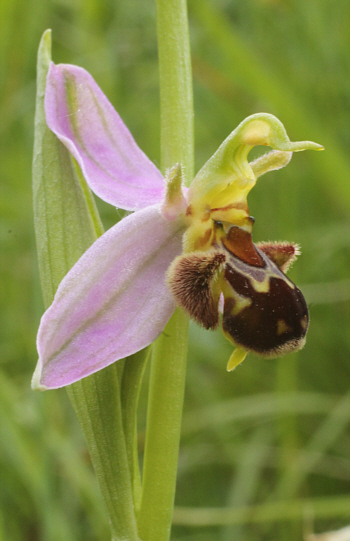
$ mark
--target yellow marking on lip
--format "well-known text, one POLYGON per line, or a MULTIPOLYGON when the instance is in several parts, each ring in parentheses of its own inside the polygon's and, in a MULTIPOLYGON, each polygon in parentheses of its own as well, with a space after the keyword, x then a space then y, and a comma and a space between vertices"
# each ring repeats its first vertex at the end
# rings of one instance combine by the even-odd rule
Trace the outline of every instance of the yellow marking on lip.
POLYGON ((284 319, 279 319, 277 322, 277 336, 279 336, 286 332, 288 332, 292 331, 292 327, 288 326, 284 319))
POLYGON ((249 275, 249 280, 252 286, 255 290, 256 292, 261 293, 267 293, 270 289, 270 279, 273 275, 267 272, 262 282, 259 281, 250 276, 249 275))
POLYGON ((234 306, 231 312, 231 315, 234 316, 238 315, 244 308, 249 307, 252 303, 252 299, 240 295, 235 292, 234 298, 235 302, 234 306))
MULTIPOLYGON (((237 316, 241 311, 247 307, 252 306, 253 300, 249 297, 243 296, 236 292, 226 279, 222 280, 221 287, 225 300, 230 300, 232 303, 232 307, 229 311, 230 316, 237 316)), ((225 337, 230 340, 229 335, 227 337, 224 330, 225 337)))
POLYGON ((251 276, 249 276, 249 280, 252 286, 256 292, 261 293, 268 293, 270 289, 270 278, 276 278, 285 282, 291 289, 295 289, 295 284, 291 281, 284 275, 282 273, 282 276, 276 273, 271 267, 266 269, 264 278, 261 282, 257 280, 251 276))
POLYGON ((300 323, 303 330, 306 331, 306 330, 308 326, 308 317, 305 315, 304 317, 300 319, 300 323))

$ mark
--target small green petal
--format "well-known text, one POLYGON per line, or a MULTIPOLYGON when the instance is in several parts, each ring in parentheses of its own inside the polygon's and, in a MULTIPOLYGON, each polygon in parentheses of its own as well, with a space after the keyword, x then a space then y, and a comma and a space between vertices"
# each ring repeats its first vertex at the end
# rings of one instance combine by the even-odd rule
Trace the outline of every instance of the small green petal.
MULTIPOLYGON (((212 207, 216 205, 215 198, 219 196, 222 204, 222 193, 225 189, 227 202, 231 204, 237 201, 244 201, 248 193, 256 181, 255 171, 248 162, 247 158, 250 151, 256 145, 269 146, 274 149, 285 152, 291 152, 309 149, 322 150, 322 146, 309 141, 291 142, 282 123, 272 115, 264 113, 258 113, 247 118, 229 135, 216 152, 203 167, 196 176, 190 188, 189 195, 189 202, 196 206, 199 201, 204 201, 212 207)), ((266 167, 261 165, 263 172, 276 168, 275 165, 266 167)), ((282 157, 278 154, 277 161, 282 157)), ((281 162, 283 167, 283 158, 281 162)))
POLYGON ((183 173, 181 164, 176 164, 168 171, 167 171, 165 176, 166 188, 165 198, 162 204, 161 211, 163 215, 167 220, 172 221, 178 217, 180 213, 184 211, 187 203, 182 191, 183 181, 183 173))
POLYGON ((268 172, 282 168, 286 166, 290 161, 292 157, 293 152, 288 152, 276 150, 267 153, 250 163, 252 169, 256 178, 258 178, 268 172))

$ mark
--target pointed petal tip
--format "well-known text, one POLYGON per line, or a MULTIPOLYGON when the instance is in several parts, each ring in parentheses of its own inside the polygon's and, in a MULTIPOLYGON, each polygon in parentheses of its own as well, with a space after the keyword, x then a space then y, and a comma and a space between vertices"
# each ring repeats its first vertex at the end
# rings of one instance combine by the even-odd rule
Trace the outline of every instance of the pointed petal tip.
POLYGON ((37 365, 33 374, 31 385, 32 390, 39 391, 43 391, 48 390, 48 387, 47 387, 41 383, 42 369, 42 365, 40 361, 38 361, 37 365))
POLYGON ((240 133, 242 142, 249 145, 265 145, 270 146, 274 149, 284 151, 290 151, 295 152, 305 150, 324 150, 323 146, 314 142, 306 141, 291 142, 288 136, 284 126, 280 120, 273 115, 266 113, 257 113, 246 118, 231 135, 240 133))
POLYGON ((321 145, 317 143, 310 141, 302 141, 300 142, 290 143, 291 148, 290 149, 290 150, 295 152, 307 150, 311 150, 320 151, 324 150, 324 146, 321 145))
POLYGON ((41 39, 45 41, 46 41, 46 43, 51 45, 52 30, 50 29, 46 29, 43 34, 41 39))
POLYGON ((63 387, 82 379, 103 368, 146 347, 159 336, 176 307, 165 282, 165 273, 173 260, 181 251, 182 230, 177 222, 167 222, 160 213, 158 205, 132 214, 118 223, 97 240, 81 258, 61 282, 52 305, 43 315, 38 333, 37 346, 39 354, 39 362, 33 378, 33 388, 41 390, 63 387))
POLYGON ((242 363, 246 357, 248 353, 249 352, 245 349, 240 347, 237 347, 233 352, 230 357, 227 366, 227 371, 229 372, 233 371, 236 367, 242 363))

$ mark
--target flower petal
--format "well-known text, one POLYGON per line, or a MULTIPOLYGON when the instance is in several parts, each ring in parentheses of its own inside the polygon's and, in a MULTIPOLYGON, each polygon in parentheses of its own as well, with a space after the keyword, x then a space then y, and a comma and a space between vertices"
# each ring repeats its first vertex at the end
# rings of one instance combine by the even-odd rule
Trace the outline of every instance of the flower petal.
POLYGON ((120 359, 132 354, 153 342, 161 332, 176 307, 165 282, 165 273, 171 262, 181 251, 182 230, 178 222, 168 222, 161 215, 157 204, 132 214, 109 230, 92 245, 71 270, 60 284, 53 303, 43 316, 38 335, 39 360, 32 384, 35 389, 56 388, 70 384, 99 370, 120 359))
POLYGON ((80 67, 64 64, 56 65, 52 63, 48 74, 45 101, 46 120, 49 127, 76 158, 91 189, 103 200, 115 206, 128 210, 137 210, 160 202, 164 191, 164 185, 161 173, 136 144, 129 131, 107 98, 89 73, 80 67))
MULTIPOLYGON (((246 200, 247 195, 256 182, 256 177, 252 168, 247 159, 249 153, 253 146, 259 145, 270 146, 272 149, 282 151, 286 153, 310 149, 315 150, 322 150, 323 146, 309 141, 291 142, 282 123, 273 115, 265 113, 258 113, 247 118, 229 135, 214 154, 196 175, 189 189, 188 200, 193 208, 205 202, 213 207, 222 207, 226 205, 236 203, 243 204, 246 200)), ((261 166, 262 174, 268 170, 275 169, 275 166, 282 167, 287 164, 288 160, 283 163, 283 154, 273 155, 277 159, 274 165, 269 161, 272 156, 267 157, 267 162, 258 164, 257 169, 261 166)))
POLYGON ((274 150, 267 153, 253 161, 249 163, 250 167, 251 167, 256 178, 258 178, 263 175, 270 171, 277 170, 286 166, 290 161, 292 157, 293 153, 278 150, 274 150))

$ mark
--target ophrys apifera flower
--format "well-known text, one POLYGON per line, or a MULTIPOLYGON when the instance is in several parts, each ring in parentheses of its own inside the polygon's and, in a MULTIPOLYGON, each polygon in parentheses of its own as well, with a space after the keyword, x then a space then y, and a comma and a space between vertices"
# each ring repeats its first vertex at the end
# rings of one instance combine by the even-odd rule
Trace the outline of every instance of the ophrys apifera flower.
POLYGON ((32 386, 43 389, 65 386, 132 354, 152 343, 162 331, 178 303, 195 319, 207 328, 215 328, 220 322, 220 305, 223 299, 223 332, 237 347, 229 363, 231 369, 250 351, 267 356, 276 356, 302 347, 308 324, 306 304, 300 291, 285 275, 284 271, 297 254, 297 247, 290 243, 270 243, 254 245, 251 239, 253 220, 249 215, 247 196, 259 176, 271 170, 281 168, 289 162, 293 151, 323 148, 312 142, 291 143, 282 124, 271 114, 257 114, 247 118, 228 137, 195 177, 188 190, 182 187, 183 174, 181 164, 176 164, 164 177, 139 148, 121 119, 90 75, 84 69, 73 66, 52 64, 48 75, 45 106, 48 126, 75 157, 90 187, 100 198, 117 207, 133 212, 101 236, 78 261, 60 284, 53 303, 43 316, 38 335, 39 359, 32 386), (256 145, 264 145, 275 149, 249 164, 248 153, 256 145))

